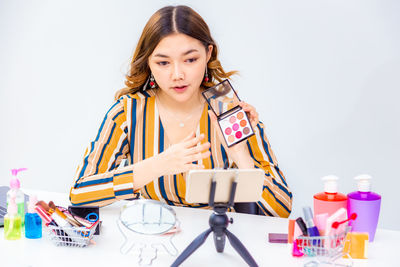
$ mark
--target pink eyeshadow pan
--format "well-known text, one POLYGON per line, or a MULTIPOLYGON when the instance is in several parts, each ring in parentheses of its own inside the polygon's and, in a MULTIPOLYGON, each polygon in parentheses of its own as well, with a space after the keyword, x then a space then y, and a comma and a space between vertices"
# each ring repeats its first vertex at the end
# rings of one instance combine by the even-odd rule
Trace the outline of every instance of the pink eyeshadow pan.
POLYGON ((243 130, 243 133, 246 135, 250 133, 250 128, 249 127, 245 127, 243 130))
POLYGON ((233 135, 231 135, 228 137, 228 141, 231 143, 234 142, 235 139, 233 135))
POLYGON ((229 120, 231 122, 229 123, 234 123, 236 121, 236 117, 235 116, 231 116, 229 120))
POLYGON ((226 135, 230 135, 232 133, 232 129, 229 127, 225 129, 225 133, 226 135))
POLYGON ((235 123, 232 127, 233 130, 236 131, 239 129, 239 124, 235 123))
POLYGON ((238 138, 238 139, 242 137, 242 132, 239 131, 235 133, 236 138, 238 138))

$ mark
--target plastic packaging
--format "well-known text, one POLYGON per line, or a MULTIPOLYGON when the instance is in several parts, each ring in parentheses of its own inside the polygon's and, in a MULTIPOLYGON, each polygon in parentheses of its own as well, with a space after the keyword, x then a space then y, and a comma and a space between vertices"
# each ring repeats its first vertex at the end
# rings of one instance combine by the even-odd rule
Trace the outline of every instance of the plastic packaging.
POLYGON ((21 217, 18 213, 17 211, 17 207, 15 199, 15 195, 12 193, 10 196, 10 200, 9 204, 7 208, 7 213, 5 217, 4 218, 4 238, 7 240, 16 240, 21 238, 22 228, 21 221, 21 217))
POLYGON ((333 175, 322 177, 322 179, 324 182, 324 192, 321 192, 314 195, 314 216, 317 216, 319 214, 327 213, 329 217, 341 208, 347 209, 347 196, 344 194, 338 192, 338 188, 337 183, 338 177, 333 175))
POLYGON ((348 194, 348 214, 356 213, 357 217, 354 221, 350 221, 349 224, 352 228, 352 232, 369 232, 369 241, 372 242, 374 241, 375 234, 379 218, 380 209, 381 203, 381 197, 378 193, 371 192, 371 186, 370 179, 373 178, 369 175, 359 175, 354 178, 357 182, 358 191, 355 191, 348 194))
POLYGON ((338 222, 347 220, 348 216, 347 215, 347 210, 344 208, 340 208, 333 214, 327 218, 326 222, 325 235, 327 235, 328 236, 333 234, 337 234, 337 232, 344 232, 347 225, 345 224, 341 224, 339 228, 338 226, 339 229, 336 229, 332 227, 332 225, 334 222, 338 222))
POLYGON ((11 169, 13 178, 10 181, 10 189, 7 193, 7 205, 8 207, 11 197, 11 195, 15 195, 15 200, 17 207, 18 213, 21 217, 22 223, 22 225, 24 225, 25 213, 25 203, 24 194, 20 189, 20 182, 17 176, 20 171, 24 171, 28 169, 25 168, 22 168, 18 169, 11 169))
POLYGON ((30 198, 28 206, 28 211, 25 215, 25 237, 27 238, 34 239, 41 238, 42 236, 42 221, 40 217, 35 211, 35 206, 37 202, 37 200, 36 196, 30 196, 30 198))

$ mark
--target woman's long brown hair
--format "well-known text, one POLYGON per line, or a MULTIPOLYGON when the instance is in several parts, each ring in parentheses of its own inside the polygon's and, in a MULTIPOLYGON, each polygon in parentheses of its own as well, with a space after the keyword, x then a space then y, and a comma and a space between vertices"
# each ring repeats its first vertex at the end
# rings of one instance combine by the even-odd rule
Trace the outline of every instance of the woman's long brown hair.
POLYGON ((164 37, 174 33, 181 33, 199 40, 207 51, 209 44, 213 46, 211 58, 207 64, 208 82, 202 81, 202 87, 207 88, 212 86, 236 73, 237 71, 225 72, 218 59, 218 51, 216 43, 211 36, 209 28, 201 16, 188 6, 179 5, 181 6, 167 6, 159 10, 153 14, 145 26, 142 33, 131 61, 129 70, 126 76, 125 83, 126 87, 118 91, 115 96, 116 100, 124 95, 141 91, 150 74, 150 69, 148 65, 148 58, 153 52, 155 48, 164 37))

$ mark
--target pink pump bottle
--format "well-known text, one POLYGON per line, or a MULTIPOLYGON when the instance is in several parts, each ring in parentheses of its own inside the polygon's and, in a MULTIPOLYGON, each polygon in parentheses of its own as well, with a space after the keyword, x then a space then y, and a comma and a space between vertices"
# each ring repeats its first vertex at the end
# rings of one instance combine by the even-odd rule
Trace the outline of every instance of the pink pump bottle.
POLYGON ((355 213, 357 214, 357 218, 354 220, 349 222, 353 232, 369 232, 369 241, 373 243, 378 222, 380 210, 381 202, 381 197, 378 193, 371 192, 371 186, 370 179, 373 178, 369 175, 359 175, 354 178, 357 182, 358 191, 352 192, 348 194, 348 215, 355 213))
POLYGON ((347 209, 347 196, 343 194, 338 192, 338 188, 337 183, 338 177, 333 175, 322 177, 322 179, 324 182, 324 192, 321 192, 314 195, 314 217, 318 216, 316 215, 327 213, 329 218, 334 213, 341 208, 347 209))

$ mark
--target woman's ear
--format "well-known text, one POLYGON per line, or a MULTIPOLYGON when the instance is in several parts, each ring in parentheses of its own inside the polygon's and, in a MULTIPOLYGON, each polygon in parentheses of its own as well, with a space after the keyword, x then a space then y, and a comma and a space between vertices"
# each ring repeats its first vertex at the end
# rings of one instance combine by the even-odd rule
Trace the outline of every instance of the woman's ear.
POLYGON ((213 45, 209 45, 207 51, 207 63, 210 59, 212 54, 213 49, 213 45))

